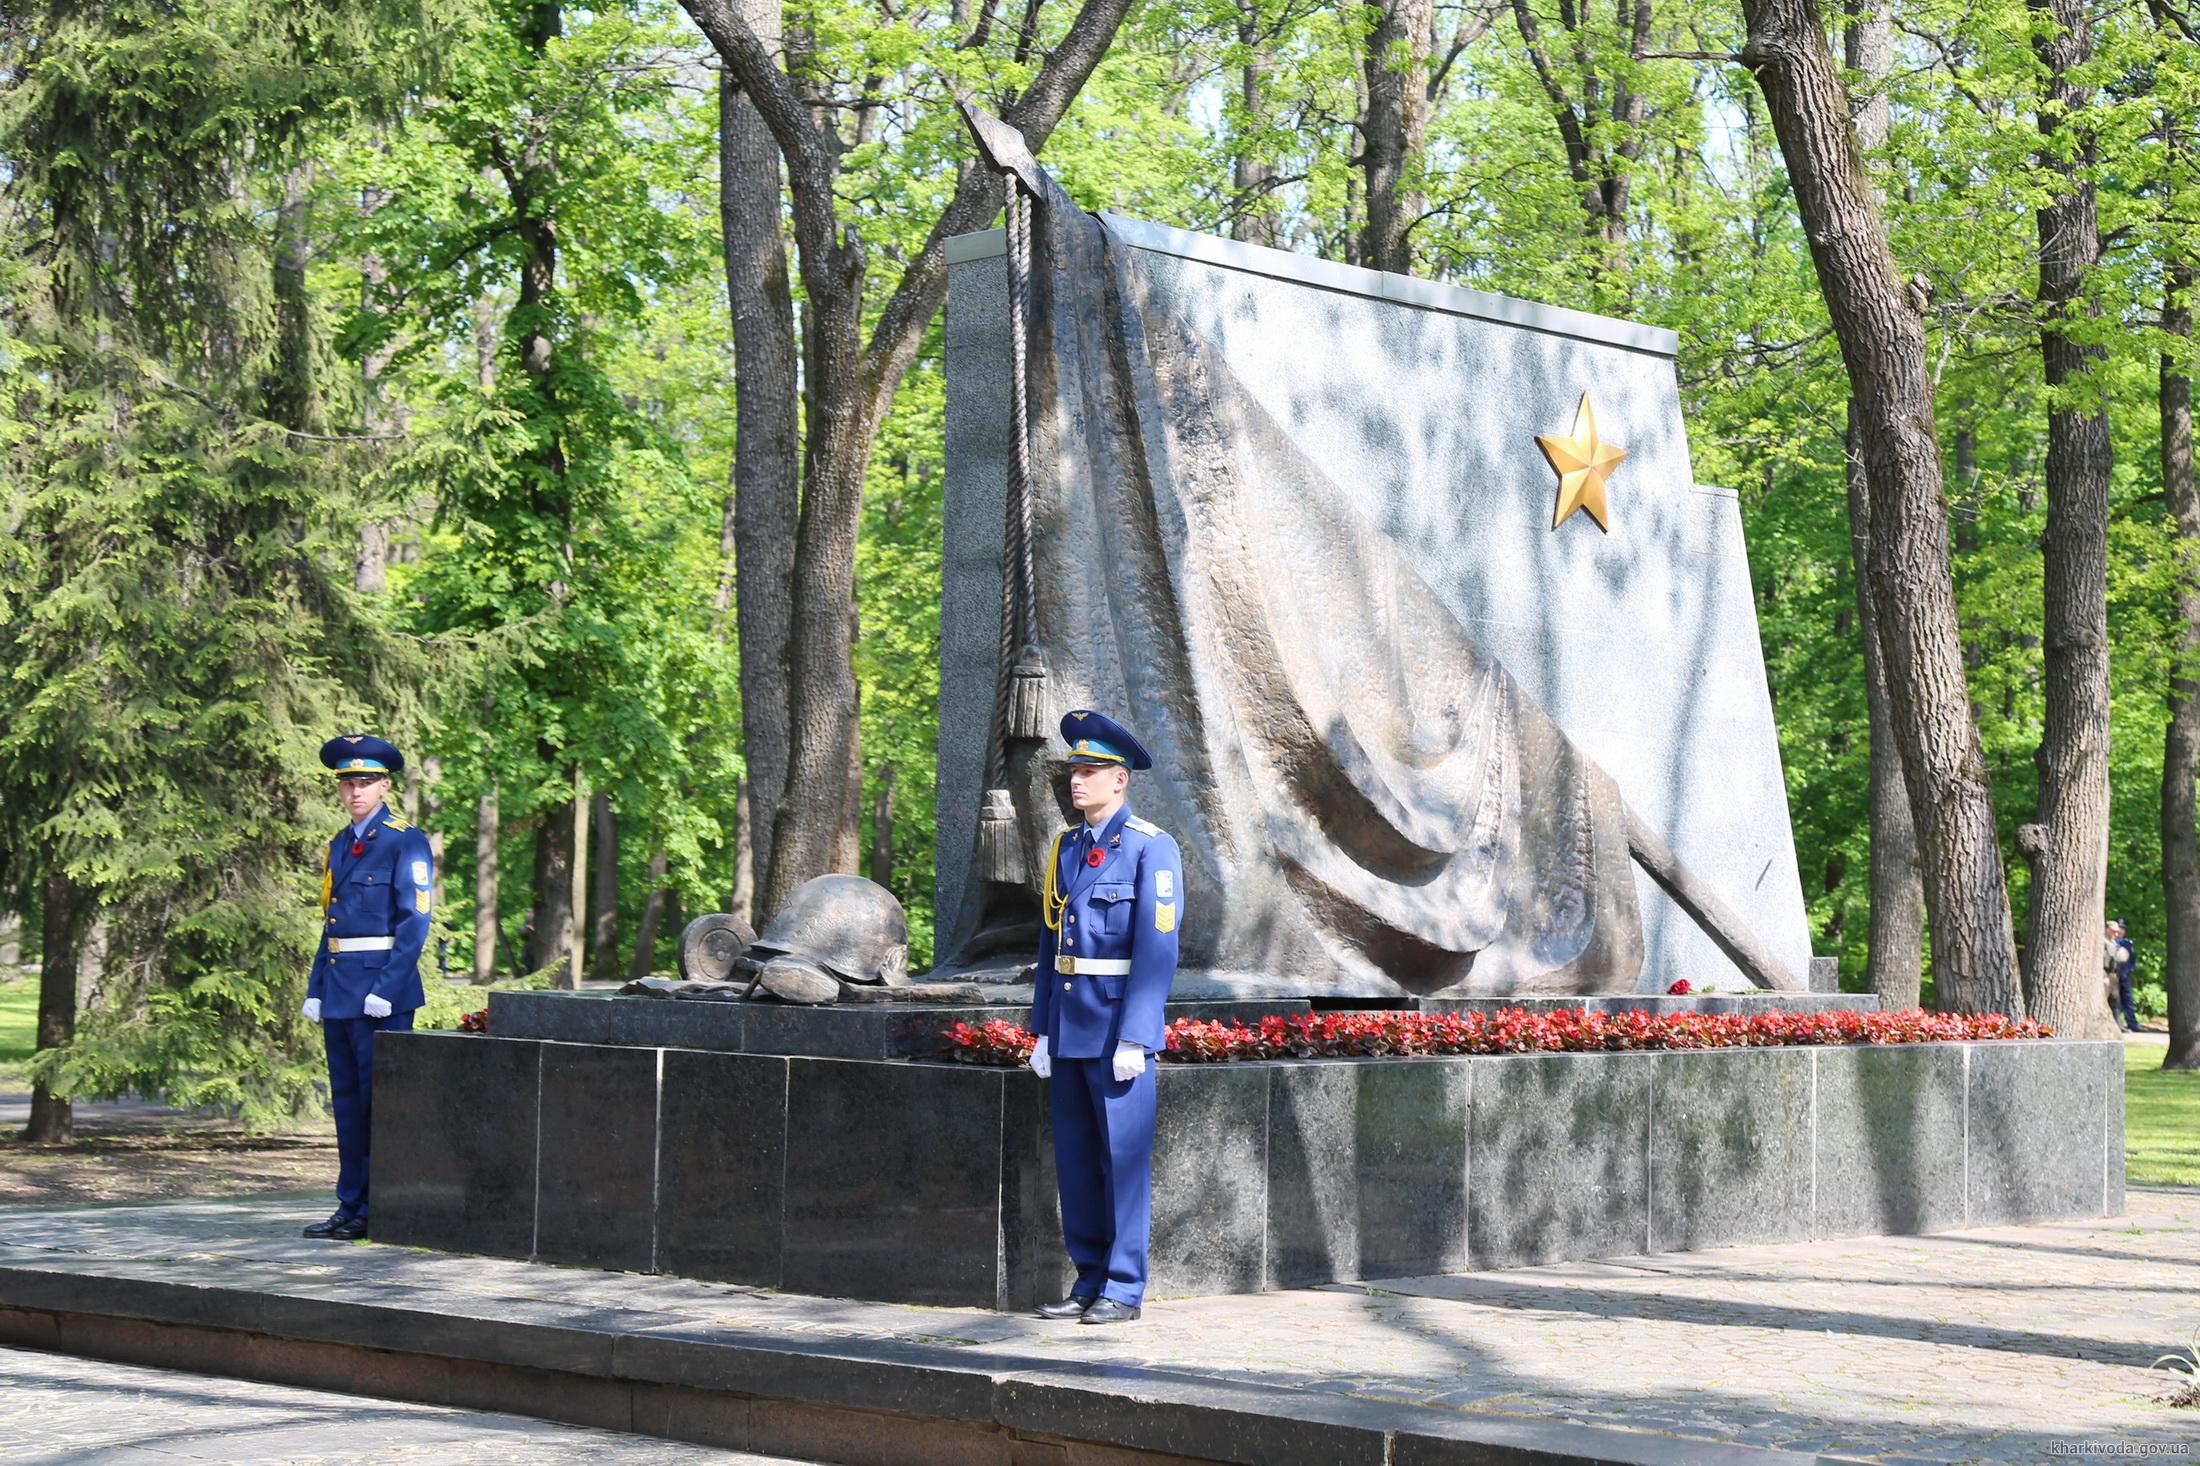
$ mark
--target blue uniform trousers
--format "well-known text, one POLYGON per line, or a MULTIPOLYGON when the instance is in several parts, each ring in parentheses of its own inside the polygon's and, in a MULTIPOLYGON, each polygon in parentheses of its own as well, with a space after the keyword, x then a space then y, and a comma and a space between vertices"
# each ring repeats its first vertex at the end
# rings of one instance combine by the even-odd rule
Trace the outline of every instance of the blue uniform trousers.
POLYGON ((1091 1059, 1056 1058, 1053 1062, 1050 1097, 1062 1223, 1067 1250, 1078 1272, 1074 1292, 1081 1297, 1101 1295, 1130 1306, 1140 1305, 1147 1279, 1151 1205, 1151 1161, 1156 1112, 1156 1079, 1153 1061, 1132 1081, 1114 1079, 1111 1057, 1091 1059))
POLYGON ((381 1018, 362 1017, 325 1020, 323 1028, 339 1153, 338 1210, 347 1215, 365 1216, 368 1210, 369 1154, 371 1123, 373 1036, 378 1031, 411 1031, 415 1013, 409 1009, 381 1018))

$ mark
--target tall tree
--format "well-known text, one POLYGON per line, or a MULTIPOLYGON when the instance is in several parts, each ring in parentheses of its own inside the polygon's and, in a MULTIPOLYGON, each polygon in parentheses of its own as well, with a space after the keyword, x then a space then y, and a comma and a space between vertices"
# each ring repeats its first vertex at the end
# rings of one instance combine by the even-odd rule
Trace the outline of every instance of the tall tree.
MULTIPOLYGON (((748 809, 761 817, 741 817, 735 834, 752 869, 769 869, 772 825, 785 788, 789 732, 788 648, 799 504, 797 361, 792 296, 783 231, 782 175, 776 142, 735 71, 719 73, 720 207, 727 295, 732 321, 736 384, 736 440, 723 539, 731 566, 739 650, 748 809)), ((780 0, 730 0, 768 53, 782 60, 780 0)), ((742 914, 759 924, 766 913, 753 907, 742 914)))
POLYGON ((617 977, 617 925, 619 886, 619 847, 617 819, 608 792, 598 791, 593 795, 590 822, 594 846, 590 863, 591 892, 589 906, 587 971, 592 978, 614 981, 617 977))
MULTIPOLYGON (((492 132, 487 137, 489 158, 503 181, 511 202, 511 229, 521 243, 517 301, 509 326, 518 336, 518 360, 539 413, 553 424, 559 414, 558 255, 561 222, 550 201, 559 188, 558 155, 546 126, 531 118, 514 140, 492 132)), ((544 766, 556 770, 554 790, 536 828, 532 889, 534 918, 527 958, 531 970, 551 970, 554 986, 574 987, 580 975, 572 960, 579 916, 572 894, 579 851, 579 807, 570 794, 580 770, 557 742, 540 738, 537 755, 544 766)), ((563 435, 554 429, 532 435, 523 474, 534 514, 569 556, 573 523, 569 462, 563 435)), ((537 0, 521 9, 515 30, 531 64, 539 69, 564 30, 559 0, 537 0)), ((569 592, 565 581, 554 576, 547 589, 553 606, 561 607, 569 592)))
POLYGON ((1991 788, 1965 676, 1923 325, 1922 294, 1903 281, 1850 126, 1851 100, 1830 51, 1815 0, 1743 0, 1747 39, 1741 58, 1759 84, 1781 145, 1823 297, 1846 363, 1872 496, 1870 566, 1895 727, 1922 852, 1938 1001, 1942 1007, 2022 1014, 2023 1002, 1991 788))
MULTIPOLYGON (((835 188, 844 153, 843 139, 818 123, 803 90, 731 0, 681 0, 769 127, 786 167, 800 271, 806 295, 804 477, 798 523, 789 645, 789 757, 785 788, 773 821, 771 858, 763 883, 762 909, 775 910, 802 882, 833 869, 852 816, 849 777, 858 759, 857 687, 853 669, 855 552, 865 476, 879 424, 943 297, 946 283, 945 240, 983 225, 999 208, 999 180, 973 164, 963 166, 950 199, 864 339, 866 250, 859 236, 839 219, 835 188)), ((1086 0, 1059 43, 1005 115, 1035 149, 1042 147, 1113 40, 1130 0, 1086 0)))
MULTIPOLYGON (((2162 146, 2163 338, 2157 372, 2158 436, 2161 477, 2172 531, 2175 648, 2168 676, 2168 709, 2160 797, 2161 874, 2165 912, 2164 977, 2168 1001, 2170 1034, 2164 1068, 2200 1069, 2200 809, 2196 809, 2195 780, 2200 777, 2200 483, 2196 483, 2191 379, 2194 358, 2194 305, 2200 293, 2200 249, 2193 244, 2193 181, 2200 166, 2193 153, 2191 83, 2183 96, 2160 75, 2168 67, 2157 64, 2157 88, 2162 98, 2158 130, 2162 146)), ((2161 0, 2149 4, 2163 62, 2181 58, 2188 64, 2200 39, 2193 22, 2161 0)))
POLYGON ((2100 970, 2109 828, 2109 654, 2107 630, 2107 549, 2112 449, 2099 372, 2107 354, 2096 338, 2099 306, 2091 279, 2101 254, 2095 184, 2096 150, 2084 117, 2095 89, 2083 76, 2092 58, 2092 35, 2083 0, 2028 0, 2045 87, 2037 109, 2039 159, 2049 196, 2038 212, 2040 344, 2048 390, 2047 526, 2041 542, 2044 564, 2045 721, 2036 756, 2039 780, 2036 822, 2019 831, 2019 844, 2032 865, 2022 975, 2027 1013, 2073 1035, 2104 1036, 2113 1031, 2101 995, 2100 970))
POLYGON ((1364 62, 1367 103, 1362 127, 1361 150, 1366 208, 1359 263, 1373 269, 1410 274, 1412 261, 1408 232, 1423 207, 1416 181, 1426 147, 1429 100, 1429 74, 1434 22, 1433 0, 1381 0, 1370 7, 1375 19, 1367 39, 1364 62))
POLYGON ((498 970, 500 941, 498 859, 501 830, 497 786, 492 780, 476 802, 473 981, 483 986, 493 981, 498 970))
POLYGON ((2178 637, 2168 680, 2168 720, 2163 761, 2160 813, 2165 919, 2164 975, 2169 1007, 2170 1037, 2164 1068, 2200 1069, 2200 840, 2196 840, 2196 777, 2200 777, 2200 484, 2196 484, 2191 381, 2194 297, 2200 290, 2200 267, 2174 244, 2165 273, 2162 325, 2166 339, 2158 370, 2159 438, 2162 479, 2174 537, 2174 604, 2178 637))
MULTIPOLYGON (((1916 837, 1895 733, 1870 572, 1871 498, 1860 431, 1852 404, 1847 411, 1844 452, 1852 569, 1857 602, 1869 742, 1869 812, 1867 985, 1889 1009, 1914 1007, 1921 999, 1923 970, 1924 903, 1916 837)), ((1887 143, 1891 109, 1882 89, 1893 67, 1893 26, 1886 0, 1852 2, 1845 37, 1846 63, 1866 88, 1855 118, 1857 145, 1866 160, 1887 143)))
POLYGON ((307 1104, 315 1063, 296 1010, 314 927, 312 889, 331 814, 311 751, 343 715, 374 705, 401 725, 419 667, 354 598, 350 581, 361 516, 353 434, 332 431, 325 317, 310 297, 315 219, 303 157, 311 140, 422 77, 419 53, 380 46, 364 12, 336 2, 283 12, 247 3, 17 6, 0 32, 0 154, 6 161, 0 252, 12 277, 0 300, 0 510, 0 658, 11 693, 0 727, 0 848, 39 856, 17 879, 38 881, 48 904, 36 1129, 53 1139, 67 1133, 66 1094, 161 1090, 183 1104, 227 1104, 258 1120, 307 1104), (113 950, 98 1011, 74 1015, 83 935, 96 918, 113 950))
POLYGON ((1234 197, 1230 220, 1232 239, 1274 247, 1278 242, 1274 199, 1270 197, 1277 171, 1265 145, 1269 111, 1267 90, 1274 59, 1259 0, 1235 0, 1237 44, 1242 50, 1238 65, 1236 145, 1233 161, 1234 197))

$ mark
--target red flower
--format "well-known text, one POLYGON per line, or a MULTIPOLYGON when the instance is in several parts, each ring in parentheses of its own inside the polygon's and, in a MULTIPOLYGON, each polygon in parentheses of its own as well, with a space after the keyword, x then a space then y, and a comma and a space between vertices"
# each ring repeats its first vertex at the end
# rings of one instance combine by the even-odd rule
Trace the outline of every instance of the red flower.
POLYGON ((1666 990, 1668 995, 1689 995, 1692 991, 1691 984, 1686 978, 1675 980, 1666 990))
MULTIPOLYGON (((1743 1014, 1653 1013, 1639 1008, 1610 1013, 1568 1007, 1536 1013, 1507 1007, 1489 1015, 1477 1012, 1444 1014, 1375 1010, 1269 1016, 1251 1024, 1180 1018, 1167 1025, 1165 1059, 1179 1063, 1215 1063, 1274 1059, 1399 1057, 1544 1052, 1581 1052, 1972 1041, 2052 1037, 2052 1028, 2030 1020, 2015 1022, 2000 1014, 1927 1014, 1918 1009, 1867 1013, 1853 1010, 1743 1014)), ((1023 1028, 1004 1019, 974 1025, 958 1022, 943 1034, 949 1059, 1011 1068, 1026 1063, 1035 1041, 1023 1028)))
POLYGON ((478 1011, 462 1014, 459 1021, 459 1028, 462 1033, 488 1033, 488 1011, 486 1007, 478 1011))

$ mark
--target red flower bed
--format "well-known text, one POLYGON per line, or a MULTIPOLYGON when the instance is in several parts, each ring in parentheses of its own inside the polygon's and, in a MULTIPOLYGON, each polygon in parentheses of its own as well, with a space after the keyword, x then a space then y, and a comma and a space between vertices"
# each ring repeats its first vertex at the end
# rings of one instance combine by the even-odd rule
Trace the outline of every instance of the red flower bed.
MULTIPOLYGON (((1930 1014, 1918 1009, 1889 1012, 1834 1011, 1745 1014, 1678 1013, 1661 1015, 1638 1009, 1606 1014, 1573 1007, 1536 1013, 1511 1007, 1494 1013, 1437 1014, 1382 1010, 1272 1016, 1251 1024, 1179 1018, 1168 1025, 1164 1059, 1184 1064, 1259 1060, 1647 1050, 1690 1050, 1797 1045, 1892 1044, 2051 1037, 2050 1026, 1997 1014, 1930 1014)), ((1035 1039, 1017 1023, 996 1020, 974 1025, 958 1022, 943 1034, 950 1059, 1009 1068, 1027 1062, 1035 1039)))

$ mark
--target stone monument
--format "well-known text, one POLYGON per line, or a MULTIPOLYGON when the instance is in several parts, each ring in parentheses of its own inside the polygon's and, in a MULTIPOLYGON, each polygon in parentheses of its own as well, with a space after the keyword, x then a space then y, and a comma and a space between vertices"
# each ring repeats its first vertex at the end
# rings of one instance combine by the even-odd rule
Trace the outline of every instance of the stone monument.
MULTIPOLYGON (((963 238, 951 250, 939 915, 971 982, 910 983, 891 894, 832 876, 754 933, 726 914, 690 926, 671 1000, 581 992, 493 994, 485 1034, 381 1033, 377 1041, 375 1241, 917 1304, 1020 1308, 1067 1291, 1046 1086, 1030 1069, 947 1062, 958 1026, 1021 1022, 1029 990, 1009 981, 1032 962, 1033 867, 1058 823, 1058 747, 1035 735, 1077 705, 1119 710, 1159 757, 1132 794, 1186 854, 1185 956, 1169 1017, 1254 1023, 1326 1006, 1750 1013, 1872 1006, 1872 999, 1786 991, 1666 996, 1669 981, 1792 989, 1809 949, 1734 497, 1692 483, 1667 334, 1079 212, 997 124, 972 116, 984 152, 1017 183, 1008 237, 963 238)), ((1162 1064, 1156 1083, 1154 1292, 1213 1294, 1714 1246, 2118 1213, 2124 1194, 2120 1044, 2030 1040, 1162 1064)))
POLYGON ((1692 481, 1669 332, 1082 212, 993 120, 972 113, 973 130, 1014 191, 1008 230, 952 241, 947 336, 949 382, 937 896, 949 967, 978 972, 1030 949, 1026 887, 1064 813, 1058 751, 1029 736, 1075 705, 1111 708, 1136 727, 1158 760, 1132 791, 1139 810, 1176 834, 1187 860, 1186 980, 1193 988, 1367 997, 1660 992, 1673 981, 1800 989, 1810 948, 1735 496, 1692 481))

